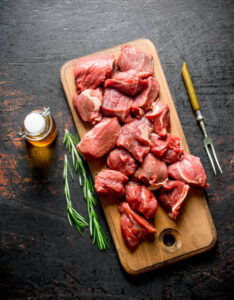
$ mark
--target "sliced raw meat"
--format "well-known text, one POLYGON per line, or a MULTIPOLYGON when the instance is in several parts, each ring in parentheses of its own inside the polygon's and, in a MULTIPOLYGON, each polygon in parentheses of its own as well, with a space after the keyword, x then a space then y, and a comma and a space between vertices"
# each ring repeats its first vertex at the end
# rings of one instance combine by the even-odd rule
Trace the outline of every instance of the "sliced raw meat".
POLYGON ((100 108, 102 104, 103 98, 102 91, 101 87, 96 89, 88 89, 82 92, 81 94, 77 95, 78 94, 73 95, 73 104, 76 111, 83 121, 89 122, 94 125, 95 124, 100 121, 102 117, 100 112, 100 108))
POLYGON ((152 133, 150 139, 152 144, 151 149, 151 150, 157 157, 162 158, 167 151, 169 144, 169 139, 170 141, 169 133, 167 136, 163 137, 160 136, 154 133, 152 133))
POLYGON ((182 159, 184 151, 183 152, 183 148, 180 145, 180 138, 169 134, 167 139, 169 139, 168 148, 162 159, 168 164, 172 164, 182 159))
POLYGON ((166 136, 167 134, 170 130, 170 113, 169 108, 167 104, 162 102, 158 100, 158 101, 152 104, 153 108, 152 111, 146 114, 145 117, 154 122, 154 132, 161 136, 166 136))
POLYGON ((107 116, 118 117, 119 121, 123 123, 128 123, 131 119, 130 112, 131 110, 132 100, 133 99, 128 96, 113 88, 106 88, 104 92, 104 97, 102 107, 102 111, 103 115, 107 116))
POLYGON ((149 77, 147 80, 147 86, 141 93, 136 96, 132 105, 132 112, 138 117, 140 117, 144 115, 144 113, 151 109, 152 109, 152 105, 155 100, 158 96, 159 90, 160 90, 160 86, 157 80, 153 77, 149 77))
POLYGON ((119 68, 121 71, 136 70, 142 72, 148 72, 151 76, 154 72, 153 61, 153 59, 152 55, 144 53, 144 52, 137 49, 131 45, 123 45, 121 49, 121 53, 119 57, 118 56, 117 64, 119 68))
POLYGON ((149 73, 134 71, 136 70, 128 70, 130 71, 122 72, 115 72, 111 79, 109 79, 105 80, 105 87, 109 87, 114 88, 118 90, 131 96, 134 96, 146 87, 147 87, 147 82, 148 82, 146 78, 151 75, 149 73))
POLYGON ((149 234, 156 233, 157 231, 154 227, 143 218, 136 213, 130 208, 128 203, 124 202, 122 202, 119 207, 119 210, 121 214, 120 222, 122 235, 126 245, 132 250, 134 250, 144 238, 146 236, 149 234))
POLYGON ((153 190, 157 189, 162 186, 162 185, 168 178, 168 172, 166 164, 162 161, 158 159, 151 153, 149 153, 144 159, 143 163, 142 164, 137 170, 134 175, 137 178, 141 181, 148 185, 151 190, 153 190))
POLYGON ((139 120, 135 120, 132 122, 123 126, 122 131, 117 141, 117 145, 126 149, 132 154, 134 158, 138 160, 140 162, 142 162, 145 155, 150 151, 150 147, 149 147, 151 144, 150 140, 150 136, 153 130, 152 125, 146 118, 143 118, 139 120))
POLYGON ((128 151, 124 149, 117 148, 113 150, 112 150, 108 156, 107 163, 107 164, 111 169, 116 170, 121 172, 127 176, 130 176, 134 174, 136 170, 137 166, 135 163, 135 159, 132 156, 128 151))
POLYGON ((92 88, 93 89, 97 88, 105 79, 111 76, 112 71, 115 60, 115 59, 114 55, 97 55, 99 56, 84 57, 80 58, 76 61, 75 66, 73 72, 75 77, 75 81, 78 91, 83 91, 83 90, 92 88))
POLYGON ((129 178, 120 172, 113 170, 103 169, 105 170, 100 171, 96 177, 95 178, 95 189, 98 194, 113 196, 115 196, 119 197, 124 195, 125 190, 124 189, 124 184, 128 179, 129 178))
POLYGON ((121 127, 117 119, 118 118, 103 118, 102 121, 97 124, 84 136, 80 142, 77 147, 78 151, 83 155, 86 160, 90 160, 99 158, 103 156, 115 147, 117 139, 121 132, 121 127))
POLYGON ((179 213, 180 208, 186 197, 189 189, 189 186, 183 182, 179 181, 167 180, 163 185, 161 189, 160 190, 159 200, 163 206, 167 211, 170 218, 175 219, 176 219, 179 213))
POLYGON ((199 158, 189 154, 184 154, 183 157, 182 161, 179 161, 169 166, 168 167, 168 175, 176 180, 182 181, 189 184, 190 185, 198 186, 206 188, 210 187, 207 183, 207 179, 205 171, 203 167, 199 158))
POLYGON ((156 199, 154 195, 146 186, 139 183, 130 181, 130 182, 126 183, 125 188, 125 196, 126 200, 131 208, 136 211, 142 214, 148 219, 152 218, 154 217, 158 207, 158 204, 156 199))

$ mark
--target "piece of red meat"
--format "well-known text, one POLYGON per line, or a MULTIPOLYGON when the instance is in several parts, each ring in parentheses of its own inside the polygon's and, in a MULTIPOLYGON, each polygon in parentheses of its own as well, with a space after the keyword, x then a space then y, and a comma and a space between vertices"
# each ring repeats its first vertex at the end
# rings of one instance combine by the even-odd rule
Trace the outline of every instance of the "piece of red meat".
POLYGON ((104 92, 103 103, 101 108, 103 115, 108 116, 114 117, 118 117, 119 121, 122 123, 128 123, 132 119, 130 115, 131 108, 132 102, 132 98, 128 96, 113 88, 106 88, 104 92))
POLYGON ((135 70, 128 70, 130 71, 123 72, 119 72, 119 71, 115 72, 112 76, 112 78, 105 80, 105 87, 109 87, 114 88, 128 95, 133 96, 137 94, 145 88, 147 87, 148 82, 146 78, 151 75, 149 73, 143 72, 139 72, 135 70))
POLYGON ((92 56, 79 58, 75 63, 75 66, 73 72, 75 79, 76 85, 79 92, 90 88, 94 89, 98 87, 106 78, 110 77, 112 72, 115 59, 114 55, 105 54, 105 55, 92 56))
POLYGON ((134 158, 138 160, 140 162, 142 162, 145 155, 150 151, 150 147, 149 147, 151 144, 150 140, 150 136, 153 130, 152 125, 146 118, 143 118, 139 120, 135 120, 130 123, 123 126, 122 129, 121 133, 117 141, 117 145, 126 149, 132 154, 134 158))
POLYGON ((176 219, 179 213, 180 208, 186 197, 189 189, 189 185, 188 185, 183 182, 179 181, 167 180, 163 185, 161 189, 160 190, 159 200, 168 213, 169 217, 173 219, 176 219))
POLYGON ((148 72, 151 76, 154 72, 153 59, 152 55, 145 53, 142 51, 137 49, 131 45, 127 44, 128 45, 123 45, 121 49, 121 53, 117 60, 117 63, 118 67, 121 71, 136 70, 142 72, 148 72))
POLYGON ((183 150, 181 146, 180 145, 180 141, 179 137, 174 136, 170 134, 167 134, 167 135, 163 137, 158 135, 154 133, 152 133, 150 139, 152 143, 151 150, 155 155, 157 157, 158 157, 164 161, 168 164, 171 164, 177 162, 177 161, 182 159, 183 155, 183 150))
POLYGON ((103 170, 99 172, 97 176, 95 178, 95 184, 94 186, 97 193, 102 195, 106 195, 119 197, 123 196, 125 192, 124 188, 124 184, 128 179, 128 177, 118 171, 106 169, 103 169, 103 170))
POLYGON ((151 76, 147 80, 147 85, 145 89, 134 98, 134 101, 132 105, 132 111, 135 116, 136 114, 136 117, 140 117, 144 115, 148 110, 152 109, 153 102, 155 101, 158 96, 159 90, 160 90, 160 86, 158 82, 155 78, 151 76))
POLYGON ((166 164, 162 161, 155 157, 152 153, 148 153, 144 159, 143 163, 141 165, 137 170, 134 175, 134 176, 147 185, 149 185, 150 190, 155 190, 161 187, 164 182, 168 179, 168 172, 166 164))
POLYGON ((169 143, 170 138, 168 133, 165 137, 162 137, 159 135, 155 133, 152 133, 150 137, 150 140, 152 144, 151 149, 151 150, 157 157, 162 158, 167 151, 169 143))
POLYGON ((126 176, 130 176, 134 174, 136 170, 137 166, 135 163, 135 159, 132 156, 127 150, 119 148, 116 148, 109 153, 107 160, 107 164, 111 169, 119 171, 126 175, 126 176))
POLYGON ((134 250, 144 238, 146 236, 150 234, 156 233, 157 231, 153 226, 142 217, 140 216, 136 213, 130 208, 128 203, 124 202, 122 202, 119 207, 119 211, 121 214, 120 222, 122 235, 126 246, 132 250, 134 250))
POLYGON ((180 145, 180 139, 179 137, 168 134, 167 137, 168 141, 169 139, 168 148, 164 155, 162 159, 164 161, 168 164, 172 164, 183 158, 183 153, 184 153, 183 149, 180 145))
POLYGON ((84 91, 80 94, 79 95, 75 94, 73 96, 73 104, 75 109, 77 113, 83 121, 89 122, 94 125, 95 124, 100 121, 102 117, 100 112, 100 108, 102 104, 103 100, 102 89, 100 88, 96 88, 98 89, 88 89, 84 91))
POLYGON ((161 101, 158 100, 152 104, 152 111, 146 114, 145 117, 152 121, 154 124, 154 132, 161 136, 166 136, 167 134, 170 130, 170 113, 169 106, 161 101))
POLYGON ((158 207, 158 204, 156 199, 154 195, 146 186, 136 182, 130 181, 125 184, 125 198, 131 208, 132 209, 142 214, 148 219, 150 219, 154 217, 158 207))
POLYGON ((86 160, 91 160, 99 158, 103 156, 115 147, 117 139, 121 132, 121 127, 117 119, 118 118, 104 118, 90 130, 86 134, 81 140, 77 146, 77 150, 81 153, 86 160))
POLYGON ((190 154, 186 154, 184 153, 182 161, 179 161, 169 166, 168 167, 168 175, 176 180, 182 181, 189 184, 189 185, 198 186, 205 188, 208 188, 209 186, 207 183, 207 179, 205 171, 200 160, 201 159, 190 154))

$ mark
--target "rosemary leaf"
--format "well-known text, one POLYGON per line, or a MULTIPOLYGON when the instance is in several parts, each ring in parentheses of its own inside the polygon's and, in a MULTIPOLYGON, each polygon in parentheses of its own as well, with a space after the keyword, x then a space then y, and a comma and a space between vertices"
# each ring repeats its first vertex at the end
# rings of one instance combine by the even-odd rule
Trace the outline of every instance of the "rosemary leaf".
POLYGON ((67 217, 70 224, 72 227, 72 221, 68 210, 67 213, 67 217))

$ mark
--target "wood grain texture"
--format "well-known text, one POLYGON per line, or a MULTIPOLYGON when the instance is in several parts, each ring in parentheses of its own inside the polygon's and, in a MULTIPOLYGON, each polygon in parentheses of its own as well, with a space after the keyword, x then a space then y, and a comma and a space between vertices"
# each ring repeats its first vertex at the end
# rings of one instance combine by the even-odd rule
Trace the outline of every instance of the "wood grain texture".
MULTIPOLYGON (((0 299, 65 299, 147 299, 231 299, 233 295, 234 276, 233 263, 234 252, 233 229, 233 207, 234 123, 232 111, 234 111, 234 40, 233 36, 234 16, 234 1, 170 0, 146 1, 106 0, 78 1, 64 0, 39 1, 23 0, 11 1, 1 0, 0 5, 0 142, 0 299), (60 81, 59 70, 66 61, 142 37, 148 37, 156 46, 184 132, 191 152, 200 157, 205 168, 210 186, 205 192, 218 237, 215 247, 210 251, 140 276, 129 276, 121 266, 101 206, 97 204, 97 213, 108 240, 109 250, 102 253, 92 243, 87 229, 81 236, 67 222, 62 177, 64 150, 62 142, 65 127, 75 134, 74 122, 60 81), (38 152, 19 139, 17 135, 23 118, 29 111, 50 105, 58 126, 58 138, 52 147, 38 152), (208 133, 212 137, 224 174, 215 176, 202 144, 202 133, 196 122, 181 75, 181 66, 185 60, 188 66, 206 123, 208 133)), ((87 210, 79 184, 71 182, 71 191, 75 206, 88 219, 87 210)))
MULTIPOLYGON (((211 249, 214 245, 217 239, 215 230, 204 195, 201 189, 191 188, 180 215, 176 222, 171 220, 160 206, 155 217, 155 226, 158 231, 154 241, 144 241, 135 251, 131 251, 125 246, 120 229, 120 215, 118 211, 118 203, 109 200, 103 197, 100 198, 118 256, 123 267, 127 272, 133 275, 137 275, 169 264, 211 249), (180 247, 168 247, 164 245, 163 240, 159 237, 167 230, 174 230, 178 234, 177 241, 180 247)), ((150 40, 144 39, 128 42, 128 43, 145 52, 152 55, 154 59, 154 74, 160 85, 160 90, 159 99, 169 105, 170 109, 171 130, 172 134, 180 137, 182 146, 186 153, 189 153, 189 149, 178 117, 158 55, 154 46, 150 40)), ((61 69, 61 79, 70 109, 71 110, 78 133, 81 138, 90 130, 90 126, 79 118, 72 103, 72 96, 76 93, 76 89, 73 71, 76 58, 64 64, 61 69)), ((97 174, 101 169, 106 168, 105 159, 88 162, 89 166, 94 179, 97 174)), ((107 54, 114 54, 117 59, 121 50, 121 45, 110 48, 90 55, 107 54)))

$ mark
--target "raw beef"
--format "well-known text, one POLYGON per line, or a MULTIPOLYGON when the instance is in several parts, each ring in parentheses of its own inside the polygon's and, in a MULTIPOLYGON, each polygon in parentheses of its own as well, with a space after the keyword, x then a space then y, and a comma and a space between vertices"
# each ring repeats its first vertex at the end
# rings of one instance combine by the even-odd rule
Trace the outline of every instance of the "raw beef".
POLYGON ((158 199, 165 208, 167 210, 168 214, 172 219, 176 219, 179 213, 180 208, 186 197, 189 189, 189 186, 183 182, 179 181, 167 180, 163 185, 161 189, 160 190, 160 194, 158 199))
POLYGON ((129 178, 120 172, 113 170, 105 169, 101 171, 100 171, 96 177, 95 178, 95 189, 98 194, 113 196, 117 196, 118 197, 123 196, 125 191, 124 188, 124 184, 128 179, 129 178))
POLYGON ((158 159, 151 153, 149 153, 144 159, 143 163, 142 164, 137 170, 134 175, 137 178, 141 181, 150 186, 149 188, 152 190, 158 189, 168 178, 168 173, 166 163, 158 159))
POLYGON ((119 137, 117 141, 117 145, 126 149, 132 154, 134 158, 138 160, 140 162, 142 162, 145 155, 150 151, 150 147, 149 146, 151 145, 150 138, 150 133, 151 135, 153 129, 151 123, 145 118, 143 118, 139 120, 135 120, 132 122, 123 126, 122 129, 121 135, 119 137))
POLYGON ((151 109, 152 109, 152 105, 155 100, 158 96, 159 90, 160 90, 160 86, 157 80, 153 77, 149 77, 147 80, 147 86, 141 93, 136 96, 132 105, 132 112, 138 117, 140 117, 144 115, 144 113, 151 109))
POLYGON ((149 234, 155 233, 157 232, 155 228, 142 217, 140 216, 136 213, 130 208, 128 203, 124 202, 122 202, 119 207, 119 210, 121 214, 120 222, 122 235, 126 245, 133 251, 144 238, 146 236, 149 234))
POLYGON ((160 136, 154 133, 152 133, 150 139, 152 144, 151 149, 151 150, 155 155, 157 157, 162 158, 167 151, 169 144, 169 139, 170 141, 169 133, 167 136, 163 137, 160 136))
POLYGON ((169 108, 167 104, 162 102, 158 100, 157 102, 153 103, 153 107, 152 111, 146 114, 145 117, 154 122, 154 132, 161 136, 166 136, 167 134, 170 130, 170 113, 169 108))
POLYGON ((131 208, 136 211, 142 214, 148 219, 152 218, 154 217, 158 207, 158 204, 156 199, 154 195, 146 186, 139 183, 130 181, 126 183, 125 188, 125 196, 126 200, 131 208))
POLYGON ((167 137, 169 137, 166 139, 169 139, 168 148, 162 159, 168 164, 172 164, 182 159, 184 151, 183 152, 183 148, 180 145, 180 138, 172 135, 168 133, 167 137))
POLYGON ((203 167, 199 158, 189 154, 184 154, 183 159, 182 161, 179 161, 173 164, 168 167, 168 175, 176 180, 182 181, 189 184, 190 185, 198 186, 206 188, 210 187, 207 183, 207 179, 205 171, 203 167))
POLYGON ((130 176, 134 174, 136 170, 137 166, 135 163, 135 159, 132 156, 127 150, 119 148, 115 148, 117 149, 112 150, 108 156, 107 160, 107 164, 111 169, 116 170, 121 172, 127 176, 130 176))
POLYGON ((75 64, 75 66, 73 72, 75 77, 75 81, 78 91, 81 92, 86 89, 90 89, 90 88, 94 89, 98 87, 105 79, 111 76, 112 71, 115 60, 115 59, 114 55, 99 55, 97 56, 83 57, 78 59, 75 64))
POLYGON ((118 90, 131 96, 134 96, 146 87, 147 87, 147 82, 148 82, 146 78, 150 75, 149 73, 134 71, 136 70, 128 70, 130 71, 123 72, 119 72, 119 71, 115 72, 111 79, 109 79, 105 80, 105 87, 109 87, 114 88, 118 90))
POLYGON ((100 112, 100 108, 102 104, 103 100, 102 89, 100 88, 96 88, 98 89, 88 89, 84 91, 80 94, 79 95, 75 94, 73 96, 73 104, 76 111, 83 121, 89 122, 94 125, 96 123, 100 121, 102 117, 100 112))
POLYGON ((103 156, 115 147, 117 139, 121 132, 121 127, 118 122, 117 118, 103 118, 102 121, 97 124, 84 136, 80 142, 77 147, 78 151, 83 155, 86 160, 90 160, 99 158, 103 156))
POLYGON ((130 114, 132 102, 132 98, 128 96, 113 88, 106 88, 104 93, 104 97, 102 107, 102 111, 103 115, 107 116, 118 117, 119 121, 123 123, 127 123, 132 120, 130 114))
POLYGON ((147 72, 151 74, 152 75, 154 71, 153 64, 153 59, 152 55, 144 53, 145 52, 141 51, 130 45, 123 45, 121 49, 121 53, 119 57, 118 56, 117 64, 119 68, 121 71, 136 70, 142 72, 147 72))

